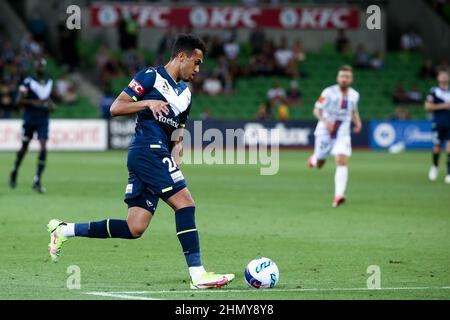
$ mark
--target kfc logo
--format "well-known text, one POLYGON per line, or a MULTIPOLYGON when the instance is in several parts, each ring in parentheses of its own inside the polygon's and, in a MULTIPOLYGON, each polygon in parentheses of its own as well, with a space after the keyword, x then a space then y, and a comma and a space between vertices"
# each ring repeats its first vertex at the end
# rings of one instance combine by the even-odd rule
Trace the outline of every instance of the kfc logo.
POLYGON ((144 91, 144 89, 142 85, 137 81, 134 79, 129 83, 128 87, 134 91, 137 95, 141 95, 144 91))

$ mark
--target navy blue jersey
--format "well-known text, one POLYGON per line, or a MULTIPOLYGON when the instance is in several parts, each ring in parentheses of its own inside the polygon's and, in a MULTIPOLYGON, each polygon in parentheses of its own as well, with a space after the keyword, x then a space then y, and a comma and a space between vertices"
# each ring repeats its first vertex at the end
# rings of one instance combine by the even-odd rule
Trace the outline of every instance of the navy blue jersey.
POLYGON ((27 103, 24 104, 25 109, 23 117, 25 122, 38 123, 43 122, 47 122, 49 118, 49 111, 46 102, 50 97, 52 92, 53 85, 53 81, 51 79, 47 79, 39 80, 34 77, 30 76, 24 79, 20 85, 19 89, 21 93, 25 99, 35 100, 39 100, 43 103, 39 106, 35 106, 27 103))
MULTIPOLYGON (((450 103, 450 90, 439 87, 433 87, 430 91, 429 95, 427 97, 427 101, 431 102, 435 104, 446 103, 450 103)), ((433 112, 433 121, 436 125, 441 126, 450 126, 450 110, 437 110, 433 112)))
POLYGON ((159 100, 168 102, 169 115, 160 115, 156 120, 152 112, 148 109, 137 112, 136 126, 135 133, 130 144, 130 149, 137 147, 147 146, 150 144, 158 144, 163 146, 170 150, 171 144, 171 136, 174 130, 184 126, 186 122, 190 111, 191 103, 191 93, 186 84, 182 81, 176 83, 167 72, 164 67, 147 67, 139 71, 124 90, 134 101, 145 100, 159 100))

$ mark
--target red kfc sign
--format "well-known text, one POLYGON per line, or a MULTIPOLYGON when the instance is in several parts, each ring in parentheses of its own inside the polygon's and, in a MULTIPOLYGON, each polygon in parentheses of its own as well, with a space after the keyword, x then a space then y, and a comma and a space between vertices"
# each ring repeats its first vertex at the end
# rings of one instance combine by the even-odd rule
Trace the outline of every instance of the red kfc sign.
POLYGON ((142 27, 165 28, 169 27, 220 28, 256 28, 263 27, 289 29, 355 29, 359 27, 359 20, 360 10, 356 8, 344 7, 335 7, 331 8, 317 7, 253 8, 234 6, 207 6, 185 7, 175 7, 140 4, 102 4, 98 3, 92 5, 90 9, 91 15, 91 25, 98 27, 109 27, 116 26, 123 17, 134 19, 142 27))

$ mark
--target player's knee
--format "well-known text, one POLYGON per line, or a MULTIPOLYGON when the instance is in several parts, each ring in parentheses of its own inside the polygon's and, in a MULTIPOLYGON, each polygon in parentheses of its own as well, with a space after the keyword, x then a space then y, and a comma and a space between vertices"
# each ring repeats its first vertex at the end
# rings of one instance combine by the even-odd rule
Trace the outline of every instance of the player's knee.
POLYGON ((187 207, 195 207, 195 203, 192 197, 187 197, 185 198, 184 198, 180 201, 178 203, 175 209, 176 210, 181 209, 187 207))
POLYGON ((148 226, 148 223, 144 222, 144 221, 132 219, 128 218, 127 221, 128 227, 132 236, 136 239, 141 237, 144 233, 146 230, 148 226))
POLYGON ((186 207, 195 207, 195 203, 190 193, 187 189, 186 189, 179 192, 175 195, 173 197, 169 198, 167 202, 175 211, 186 207))
POLYGON ((184 202, 186 207, 189 206, 195 207, 195 202, 193 198, 190 193, 187 193, 184 197, 183 202, 184 202))
POLYGON ((141 237, 144 233, 147 227, 146 225, 134 223, 130 223, 130 221, 128 221, 128 225, 131 235, 136 239, 141 237))
POLYGON ((336 160, 336 164, 340 166, 346 166, 348 164, 348 160, 346 158, 342 157, 338 157, 336 160))

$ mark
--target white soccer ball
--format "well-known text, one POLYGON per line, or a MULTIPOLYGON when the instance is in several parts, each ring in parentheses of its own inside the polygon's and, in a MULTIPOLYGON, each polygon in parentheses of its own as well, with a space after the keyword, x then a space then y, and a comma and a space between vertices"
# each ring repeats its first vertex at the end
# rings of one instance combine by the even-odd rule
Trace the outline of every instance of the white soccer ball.
POLYGON ((250 261, 245 270, 245 280, 250 287, 259 289, 260 288, 273 288, 277 283, 279 279, 279 271, 277 265, 270 259, 265 257, 261 257, 250 261))

